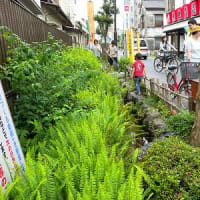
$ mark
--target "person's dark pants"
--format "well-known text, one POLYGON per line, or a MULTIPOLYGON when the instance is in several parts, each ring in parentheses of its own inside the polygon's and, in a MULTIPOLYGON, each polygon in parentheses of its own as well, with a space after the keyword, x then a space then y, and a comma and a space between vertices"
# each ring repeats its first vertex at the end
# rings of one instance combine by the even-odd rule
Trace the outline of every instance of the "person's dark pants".
POLYGON ((134 76, 134 79, 136 87, 136 91, 137 95, 140 95, 141 93, 141 89, 140 88, 141 82, 143 77, 141 76, 134 76))
POLYGON ((117 57, 111 57, 113 58, 109 57, 109 61, 108 59, 110 65, 113 65, 113 62, 117 71, 119 70, 119 66, 117 57))

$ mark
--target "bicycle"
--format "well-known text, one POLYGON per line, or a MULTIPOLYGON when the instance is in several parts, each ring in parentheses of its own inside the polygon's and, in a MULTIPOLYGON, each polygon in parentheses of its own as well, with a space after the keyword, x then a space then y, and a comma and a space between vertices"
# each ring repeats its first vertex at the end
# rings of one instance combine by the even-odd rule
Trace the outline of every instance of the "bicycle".
POLYGON ((160 53, 154 60, 154 68, 156 72, 161 72, 165 69, 167 69, 171 66, 177 66, 177 68, 175 69, 174 69, 177 74, 179 69, 180 68, 178 68, 177 53, 176 51, 168 51, 164 52, 160 52, 160 53), (168 54, 169 56, 168 55, 168 60, 165 67, 164 66, 164 59, 163 61, 164 54, 168 54))
MULTIPOLYGON (((192 79, 197 79, 198 77, 198 71, 199 73, 198 66, 199 65, 198 63, 186 62, 182 62, 180 65, 181 75, 181 79, 178 84, 177 79, 176 73, 174 73, 174 70, 178 67, 176 66, 172 66, 168 67, 169 73, 168 71, 167 78, 167 82, 169 89, 185 96, 192 96, 192 88, 191 83, 192 79)), ((182 101, 181 99, 181 106, 184 108, 186 108, 184 100, 182 101)), ((176 95, 173 94, 172 100, 176 98, 176 95)))

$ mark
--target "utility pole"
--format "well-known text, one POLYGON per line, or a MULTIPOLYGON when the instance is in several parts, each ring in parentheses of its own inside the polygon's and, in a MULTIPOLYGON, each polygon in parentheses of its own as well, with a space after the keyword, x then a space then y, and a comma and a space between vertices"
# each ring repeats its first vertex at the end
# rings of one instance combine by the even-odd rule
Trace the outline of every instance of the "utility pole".
POLYGON ((114 10, 114 40, 117 41, 117 11, 116 0, 113 0, 114 10))

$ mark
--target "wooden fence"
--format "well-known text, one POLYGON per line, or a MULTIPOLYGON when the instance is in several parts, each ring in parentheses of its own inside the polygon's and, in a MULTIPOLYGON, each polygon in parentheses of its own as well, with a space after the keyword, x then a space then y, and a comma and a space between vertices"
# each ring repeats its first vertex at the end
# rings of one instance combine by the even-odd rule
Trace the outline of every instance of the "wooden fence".
MULTIPOLYGON (((29 43, 45 41, 49 32, 56 38, 54 39, 59 39, 63 40, 66 44, 71 45, 72 45, 72 38, 65 33, 49 25, 34 15, 30 13, 20 6, 18 5, 14 2, 10 0, 0 0, 0 25, 2 26, 6 26, 9 28, 16 34, 21 38, 29 43)), ((7 50, 6 46, 6 42, 1 36, 0 38, 0 64, 1 64, 5 61, 6 57, 6 50, 7 50)))
MULTIPOLYGON (((48 33, 52 34, 56 40, 62 40, 68 45, 72 45, 72 38, 65 33, 49 25, 17 4, 11 0, 0 0, 0 26, 5 26, 9 28, 22 39, 27 42, 30 43, 35 42, 39 42, 47 40, 48 33)), ((0 64, 2 64, 6 61, 7 51, 7 44, 6 40, 2 37, 2 33, 0 30, 0 64)), ((3 80, 3 85, 8 101, 9 105, 12 111, 12 107, 14 96, 10 90, 9 83, 4 81, 3 80)))
POLYGON ((188 109, 186 110, 193 111, 194 109, 194 103, 192 97, 184 96, 175 91, 170 90, 165 82, 161 84, 158 79, 151 79, 145 78, 144 81, 145 87, 147 91, 147 92, 152 93, 160 98, 165 102, 173 109, 179 110, 184 109, 188 109))

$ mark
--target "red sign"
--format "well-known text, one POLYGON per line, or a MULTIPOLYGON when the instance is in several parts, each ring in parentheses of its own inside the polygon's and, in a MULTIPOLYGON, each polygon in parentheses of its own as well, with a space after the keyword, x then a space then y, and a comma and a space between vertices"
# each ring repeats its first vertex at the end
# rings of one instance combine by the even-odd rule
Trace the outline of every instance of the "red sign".
POLYGON ((177 20, 177 14, 176 10, 174 10, 171 12, 172 18, 172 23, 175 23, 177 20))
POLYGON ((125 12, 129 12, 129 6, 124 6, 124 8, 125 12))
POLYGON ((196 0, 190 3, 191 15, 192 16, 200 14, 199 13, 199 2, 196 0))
POLYGON ((183 13, 183 8, 181 7, 182 8, 178 8, 176 9, 176 13, 177 21, 183 20, 182 19, 184 18, 183 13))
POLYGON ((170 24, 172 23, 172 13, 170 12, 171 13, 166 13, 167 23, 170 24))
POLYGON ((183 7, 183 15, 184 19, 186 19, 190 17, 191 17, 191 5, 189 4, 185 4, 183 7))

